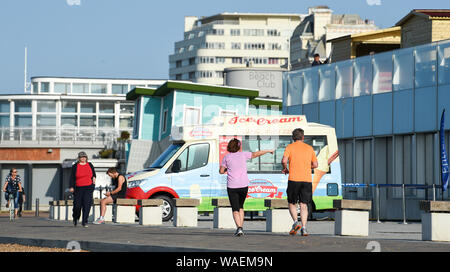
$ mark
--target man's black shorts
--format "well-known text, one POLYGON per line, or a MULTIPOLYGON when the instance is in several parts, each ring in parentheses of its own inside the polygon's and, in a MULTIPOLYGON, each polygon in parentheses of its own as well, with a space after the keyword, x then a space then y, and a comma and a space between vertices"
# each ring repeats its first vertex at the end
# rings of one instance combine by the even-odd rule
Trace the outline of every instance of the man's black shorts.
POLYGON ((227 191, 232 209, 232 211, 238 211, 241 209, 243 209, 244 203, 246 199, 248 191, 248 187, 245 187, 241 188, 227 188, 227 191))
POLYGON ((290 181, 289 179, 287 189, 286 194, 287 192, 288 203, 295 204, 299 202, 303 203, 308 204, 312 202, 312 183, 310 182, 304 182, 290 181))

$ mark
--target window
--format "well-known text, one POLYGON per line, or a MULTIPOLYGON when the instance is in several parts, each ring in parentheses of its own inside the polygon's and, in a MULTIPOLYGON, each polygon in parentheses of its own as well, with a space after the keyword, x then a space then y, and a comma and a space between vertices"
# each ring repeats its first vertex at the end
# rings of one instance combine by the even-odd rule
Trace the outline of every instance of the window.
POLYGON ((31 112, 31 101, 15 101, 15 112, 31 112))
POLYGON ((112 84, 112 94, 126 94, 128 91, 128 85, 126 84, 112 84))
POLYGON ((282 50, 282 48, 281 44, 277 43, 269 43, 268 46, 268 50, 282 50))
POLYGON ((76 113, 77 111, 77 102, 73 101, 62 101, 61 107, 61 111, 64 113, 76 113))
POLYGON ((56 115, 37 115, 36 125, 39 127, 50 126, 56 127, 56 115))
POLYGON ((89 93, 89 87, 88 83, 73 83, 72 89, 72 93, 89 93))
POLYGON ((165 133, 167 131, 168 111, 169 110, 165 109, 163 115, 162 132, 165 133))
POLYGON ((133 116, 129 116, 127 117, 120 117, 119 126, 122 130, 123 127, 123 129, 132 128, 133 126, 133 116))
POLYGON ((41 87, 40 92, 43 93, 48 93, 50 88, 49 87, 49 82, 41 82, 41 87))
POLYGON ((96 125, 95 120, 96 122, 96 116, 80 116, 80 126, 91 127, 95 127, 96 125))
POLYGON ((244 29, 244 36, 264 36, 264 30, 262 29, 244 29))
POLYGON ((120 113, 123 114, 133 114, 134 110, 134 104, 127 104, 121 103, 120 106, 120 113))
POLYGON ((178 68, 182 67, 182 60, 178 60, 177 62, 176 60, 176 68, 178 68))
MULTIPOLYGON (((179 161, 180 165, 179 172, 194 170, 202 167, 208 165, 209 149, 209 144, 206 143, 202 144, 195 144, 191 145, 184 150, 178 157, 175 161, 179 161)), ((168 172, 172 172, 173 164, 169 168, 168 172)))
MULTIPOLYGON (((282 169, 281 162, 286 146, 292 142, 291 137, 289 136, 281 136, 275 135, 273 136, 247 136, 243 137, 242 146, 243 144, 243 151, 252 152, 268 149, 275 149, 274 154, 269 154, 247 161, 247 166, 248 172, 274 172, 279 173, 282 169)), ((305 136, 304 142, 312 146, 317 156, 323 148, 327 146, 326 136, 305 136)))
POLYGON ((112 113, 110 114, 114 113, 114 103, 99 103, 99 112, 102 113, 112 113))
POLYGON ((113 128, 114 126, 114 116, 99 116, 99 120, 98 123, 100 128, 113 128))
POLYGON ((240 36, 240 29, 230 29, 230 35, 233 36, 240 36))
POLYGON ((196 63, 195 58, 193 57, 191 58, 189 58, 189 65, 195 65, 196 63))
POLYGON ((232 63, 242 64, 242 57, 233 57, 232 59, 232 63))
POLYGON ((52 112, 52 113, 56 112, 56 102, 52 101, 37 101, 37 112, 52 112))
POLYGON ((81 102, 81 108, 80 106, 81 113, 95 113, 96 111, 96 103, 94 102, 81 102))
POLYGON ((105 84, 92 84, 91 87, 91 93, 96 94, 106 94, 107 92, 107 85, 105 84))
POLYGON ((275 29, 271 29, 267 30, 267 35, 270 36, 280 36, 281 34, 281 32, 275 29))
POLYGON ((16 115, 14 119, 15 126, 18 127, 31 127, 32 125, 32 116, 30 115, 16 115))
POLYGON ((184 125, 197 125, 201 123, 201 110, 200 108, 192 107, 186 107, 184 111, 184 125))
POLYGON ((241 43, 231 43, 231 49, 237 50, 241 49, 241 43))
POLYGON ((8 113, 9 115, 10 111, 10 102, 8 101, 1 101, 0 104, 0 113, 8 113))
POLYGON ((70 83, 54 83, 54 93, 70 93, 70 83))
POLYGON ((33 94, 37 94, 38 93, 38 89, 39 83, 37 82, 33 82, 32 85, 32 92, 33 94))
POLYGON ((65 115, 61 116, 61 126, 72 126, 77 127, 78 125, 77 117, 76 115, 64 116, 65 115))
POLYGON ((236 116, 237 114, 237 110, 231 111, 233 110, 220 110, 220 114, 221 118, 223 116, 236 116))
POLYGON ((225 63, 225 57, 216 57, 215 62, 218 63, 225 63))
POLYGON ((4 116, 0 116, 0 127, 10 127, 10 116, 8 115, 2 115, 4 116))

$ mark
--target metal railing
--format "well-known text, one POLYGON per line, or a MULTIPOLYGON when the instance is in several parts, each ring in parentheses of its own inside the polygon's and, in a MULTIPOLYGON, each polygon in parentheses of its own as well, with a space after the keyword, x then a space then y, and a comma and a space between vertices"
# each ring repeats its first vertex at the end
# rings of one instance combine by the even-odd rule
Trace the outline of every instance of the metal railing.
POLYGON ((66 128, 65 127, 57 128, 52 127, 48 128, 19 127, 11 128, 4 128, 0 127, 0 144, 9 141, 16 141, 20 143, 27 142, 54 142, 59 144, 64 142, 65 143, 69 142, 73 143, 80 142, 100 142, 103 144, 113 143, 120 135, 121 131, 128 131, 131 135, 132 129, 112 129, 90 128, 78 128, 74 127, 66 128))
MULTIPOLYGON (((438 186, 435 184, 430 185, 424 184, 370 184, 348 183, 343 183, 342 186, 344 188, 375 188, 375 192, 376 210, 377 223, 381 223, 380 218, 380 188, 402 188, 402 210, 403 224, 407 224, 406 217, 406 211, 407 207, 406 202, 406 195, 405 190, 408 189, 425 190, 428 192, 429 189, 432 189, 432 200, 435 201, 436 199, 436 190, 442 190, 442 186, 438 186)), ((428 196, 428 193, 425 195, 428 196)))

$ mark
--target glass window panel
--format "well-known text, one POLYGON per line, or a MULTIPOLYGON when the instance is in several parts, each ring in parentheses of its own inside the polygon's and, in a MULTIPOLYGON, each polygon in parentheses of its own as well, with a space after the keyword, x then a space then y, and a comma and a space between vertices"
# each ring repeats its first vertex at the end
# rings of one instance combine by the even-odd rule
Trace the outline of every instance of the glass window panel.
POLYGON ((185 109, 184 124, 187 125, 193 125, 200 124, 200 109, 196 108, 187 108, 185 109))
POLYGON ((10 125, 10 116, 8 115, 2 115, 4 116, 0 116, 0 127, 9 127, 10 125))
POLYGON ((37 94, 38 93, 38 89, 39 83, 37 82, 33 82, 32 85, 32 92, 33 94, 37 94))
POLYGON ((54 83, 54 93, 70 93, 70 83, 54 83))
POLYGON ((72 89, 72 93, 89 93, 89 84, 87 83, 73 83, 72 89))
POLYGON ((0 113, 10 113, 10 102, 8 101, 0 101, 0 113))
POLYGON ((432 86, 436 84, 436 61, 437 55, 436 45, 425 45, 427 46, 418 47, 415 52, 415 87, 418 88, 423 87, 432 86))
POLYGON ((107 85, 105 84, 91 84, 91 93, 94 94, 106 94, 107 92, 107 85))
POLYGON ((37 112, 56 112, 56 102, 54 101, 37 101, 37 112))
POLYGON ((373 84, 373 93, 375 94, 379 93, 392 92, 392 66, 393 68, 392 59, 392 53, 383 53, 381 54, 377 54, 373 56, 373 67, 374 71, 373 84))
POLYGON ((394 91, 400 90, 411 89, 413 88, 414 68, 414 58, 412 49, 404 49, 395 51, 393 60, 394 62, 393 86, 394 91))
POLYGON ((120 106, 120 113, 125 114, 133 114, 134 110, 134 104, 129 104, 121 103, 120 106))
POLYGON ((32 116, 30 115, 15 115, 14 122, 16 127, 31 127, 32 125, 32 116))
POLYGON ((190 146, 189 147, 188 159, 187 166, 187 170, 191 170, 199 168, 207 165, 208 161, 209 151, 209 144, 195 144, 190 146))
POLYGON ((99 112, 102 113, 114 113, 114 103, 99 103, 99 112))
MULTIPOLYGON (((180 172, 182 171, 186 171, 187 167, 187 163, 188 153, 189 148, 186 148, 177 158, 176 160, 179 160, 181 163, 180 172)), ((172 165, 169 169, 169 172, 172 168, 172 165)))
POLYGON ((36 124, 38 127, 49 126, 56 126, 56 115, 37 115, 36 124))
POLYGON ((49 86, 49 82, 41 82, 41 86, 40 91, 42 93, 48 93, 50 88, 49 86))
MULTIPOLYGON (((246 137, 242 142, 242 150, 248 152, 255 152, 259 150, 259 141, 256 136, 252 136, 254 137, 246 137)), ((258 157, 253 159, 247 160, 247 170, 250 171, 259 171, 259 161, 258 157)))
POLYGON ((75 126, 75 128, 78 124, 77 120, 77 116, 68 116, 62 115, 61 118, 61 126, 75 126))
POLYGON ((128 84, 112 84, 112 94, 126 94, 128 91, 128 84))
POLYGON ((319 81, 318 67, 314 67, 304 71, 304 87, 303 91, 302 100, 303 104, 313 103, 318 101, 318 97, 319 81))
POLYGON ((83 113, 95 113, 96 111, 96 102, 81 102, 80 112, 83 113))
POLYGON ((105 128, 103 127, 113 128, 114 126, 114 117, 112 116, 110 117, 99 117, 99 127, 105 128))
POLYGON ((362 57, 355 59, 353 64, 354 70, 354 96, 370 95, 372 91, 372 60, 370 56, 362 57))
POLYGON ((122 128, 132 128, 133 126, 133 116, 129 116, 131 117, 120 117, 119 127, 122 128))
POLYGON ((61 107, 61 111, 64 113, 76 113, 77 111, 77 102, 73 101, 62 101, 61 107))
POLYGON ((24 101, 16 100, 15 103, 15 112, 31 112, 31 101, 24 101))
POLYGON ((96 120, 96 116, 80 116, 80 126, 94 127, 96 126, 95 122, 96 120))
POLYGON ((353 66, 352 61, 346 61, 336 64, 336 89, 335 98, 338 99, 342 98, 351 97, 353 94, 353 66))
POLYGON ((291 73, 293 74, 288 74, 287 79, 287 95, 288 99, 287 104, 289 106, 298 105, 302 104, 303 82, 303 73, 291 73))
POLYGON ((448 42, 440 43, 438 46, 438 72, 439 84, 446 84, 450 83, 450 41, 446 41, 448 42))
POLYGON ((324 101, 333 100, 335 96, 334 92, 335 88, 335 69, 334 71, 335 66, 333 65, 324 65, 317 69, 319 69, 320 82, 319 89, 318 100, 320 101, 324 101))

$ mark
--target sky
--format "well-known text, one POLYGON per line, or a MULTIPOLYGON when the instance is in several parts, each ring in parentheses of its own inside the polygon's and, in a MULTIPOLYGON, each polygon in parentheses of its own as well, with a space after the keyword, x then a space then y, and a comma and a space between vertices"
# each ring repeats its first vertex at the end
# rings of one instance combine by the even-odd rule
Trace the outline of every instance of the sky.
POLYGON ((174 50, 174 43, 183 39, 184 23, 184 16, 209 16, 224 12, 261 13, 307 13, 310 6, 327 5, 337 14, 358 14, 363 19, 372 19, 379 28, 386 28, 394 25, 413 9, 450 9, 450 1, 446 0, 319 0, 225 0, 172 0, 168 1, 136 0, 0 0, 0 94, 23 93, 24 79, 24 52, 26 46, 28 51, 28 78, 38 76, 168 79, 169 63, 169 56, 174 50))

